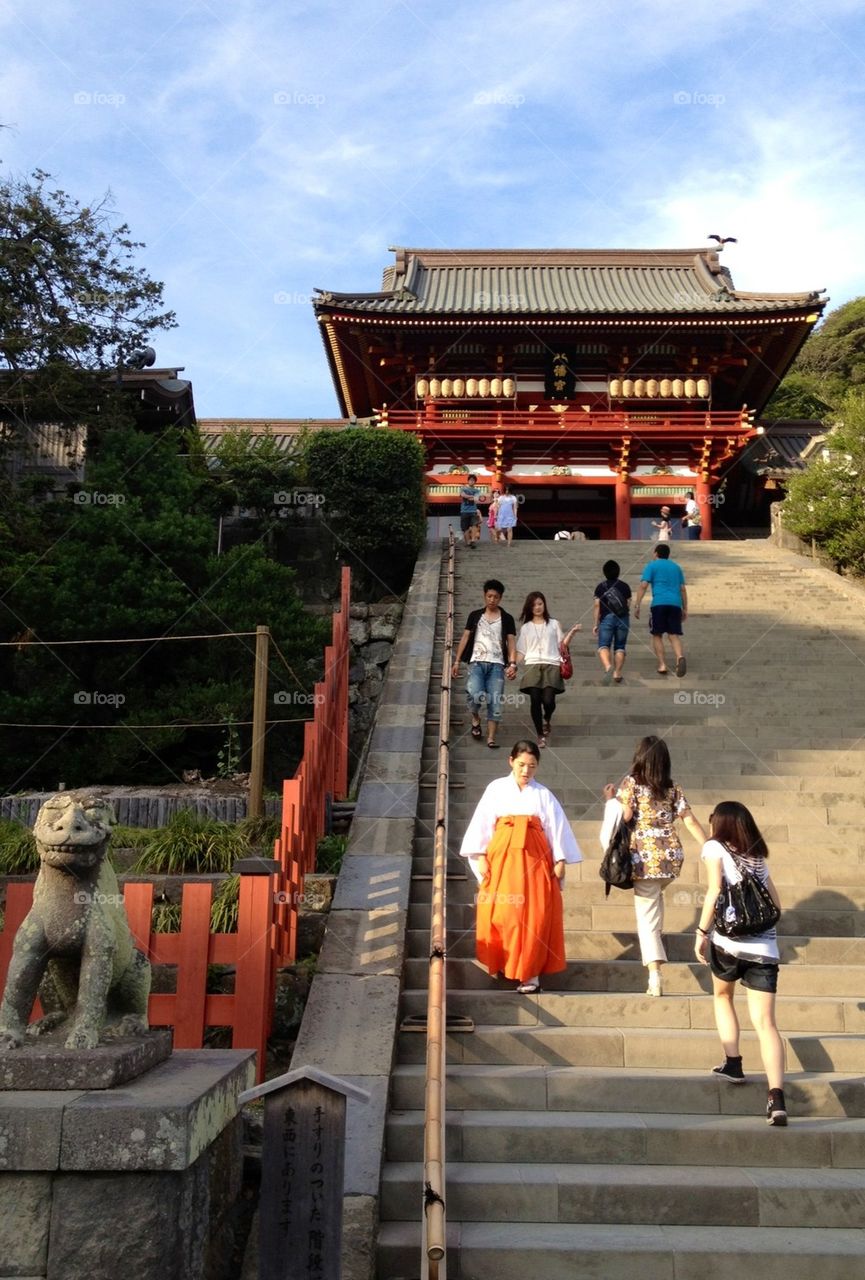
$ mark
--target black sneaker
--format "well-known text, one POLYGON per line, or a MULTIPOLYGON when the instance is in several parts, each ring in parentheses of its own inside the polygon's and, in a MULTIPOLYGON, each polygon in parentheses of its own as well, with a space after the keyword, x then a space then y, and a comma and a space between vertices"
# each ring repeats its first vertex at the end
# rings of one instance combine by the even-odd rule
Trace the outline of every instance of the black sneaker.
POLYGON ((736 1064, 726 1062, 712 1069, 713 1073, 734 1084, 741 1084, 745 1083, 745 1077, 740 1063, 736 1064))
POLYGON ((783 1090, 772 1090, 769 1094, 767 1104, 767 1124, 774 1126, 783 1127, 787 1125, 788 1119, 783 1090))

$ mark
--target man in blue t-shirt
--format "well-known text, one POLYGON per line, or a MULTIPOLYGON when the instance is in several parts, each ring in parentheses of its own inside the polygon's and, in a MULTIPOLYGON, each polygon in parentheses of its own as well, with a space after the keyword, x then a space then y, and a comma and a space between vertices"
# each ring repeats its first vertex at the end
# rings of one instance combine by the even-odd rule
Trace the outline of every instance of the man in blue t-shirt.
POLYGON ((668 636, 676 659, 675 672, 680 678, 686 674, 687 666, 682 643, 682 624, 687 616, 687 595, 684 573, 678 564, 670 560, 670 546, 666 543, 659 543, 654 550, 654 558, 644 569, 638 589, 633 617, 639 619, 641 602, 650 585, 652 592, 652 603, 650 611, 650 631, 653 647, 658 663, 658 674, 668 675, 664 646, 664 634, 668 636))

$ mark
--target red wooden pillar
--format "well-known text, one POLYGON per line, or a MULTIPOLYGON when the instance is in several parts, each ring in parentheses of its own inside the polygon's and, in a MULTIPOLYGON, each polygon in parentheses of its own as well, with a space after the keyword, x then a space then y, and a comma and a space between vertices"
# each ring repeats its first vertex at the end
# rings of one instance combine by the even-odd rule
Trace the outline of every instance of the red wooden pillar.
POLYGON ((630 541, 631 517, 631 493, 630 486, 626 477, 619 476, 616 481, 615 488, 615 514, 616 540, 630 541))
POLYGON ((701 538, 706 541, 712 538, 712 521, 713 505, 711 499, 711 487, 709 481, 704 479, 698 479, 696 483, 695 496, 700 512, 702 524, 701 538))

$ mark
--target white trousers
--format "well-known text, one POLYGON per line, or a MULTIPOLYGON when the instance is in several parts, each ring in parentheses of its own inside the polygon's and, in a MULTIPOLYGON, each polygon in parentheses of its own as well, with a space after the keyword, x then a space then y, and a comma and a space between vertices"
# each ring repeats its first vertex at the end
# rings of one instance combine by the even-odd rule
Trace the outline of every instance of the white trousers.
POLYGON ((642 963, 647 965, 653 962, 666 962, 667 958, 662 939, 664 916, 664 906, 663 891, 671 882, 672 878, 662 879, 634 879, 634 901, 636 920, 642 963))

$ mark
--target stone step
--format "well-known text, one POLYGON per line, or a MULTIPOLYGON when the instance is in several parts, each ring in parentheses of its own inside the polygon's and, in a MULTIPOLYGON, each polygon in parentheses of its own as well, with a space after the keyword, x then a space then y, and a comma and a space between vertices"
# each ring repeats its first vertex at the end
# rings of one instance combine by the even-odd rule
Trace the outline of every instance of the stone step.
MULTIPOLYGON (((582 1066, 710 1069, 719 1058, 717 1033, 713 1030, 681 1030, 673 1028, 622 1027, 500 1026, 477 1024, 473 1032, 446 1036, 447 1061, 457 1063, 582 1066)), ((865 1036, 854 1034, 787 1032, 782 1029, 787 1071, 865 1071, 865 1036)), ((425 1037, 412 1032, 401 1032, 399 1038, 399 1062, 418 1062, 425 1058, 425 1037)), ((745 1030, 742 1036, 743 1057, 752 1062, 759 1061, 756 1036, 745 1030)), ((513 996, 514 1001, 533 998, 513 996)))
MULTIPOLYGON (((731 1276, 759 1275, 764 1280, 821 1280, 851 1280, 860 1273, 863 1250, 863 1231, 812 1228, 715 1226, 705 1227, 544 1223, 492 1223, 484 1221, 453 1223, 448 1227, 448 1274, 468 1280, 526 1280, 527 1275, 549 1280, 633 1280, 636 1273, 650 1280, 730 1280, 731 1276)), ((378 1280, 401 1280, 418 1275, 421 1229, 419 1222, 381 1224, 378 1240, 378 1280)))
MULTIPOLYGON (((772 854, 772 865, 775 881, 781 891, 783 901, 788 902, 790 889, 801 892, 801 886, 828 888, 865 888, 865 862, 850 863, 839 861, 838 866, 827 866, 813 858, 815 853, 790 855, 776 851, 772 854)), ((588 885, 598 881, 602 855, 596 843, 594 850, 588 842, 582 846, 583 862, 569 865, 567 877, 568 891, 577 883, 588 885)), ((447 876, 464 881, 470 886, 475 884, 474 876, 459 856, 452 853, 447 860, 447 876)), ((412 874, 418 882, 418 900, 422 900, 421 881, 432 873, 433 857, 414 857, 412 874)), ((699 886, 704 887, 707 880, 706 868, 699 858, 692 856, 687 860, 685 869, 691 881, 699 872, 699 886)), ((456 901, 466 890, 459 890, 454 882, 453 892, 456 901)))
MULTIPOLYGON (((546 976, 543 984, 546 991, 613 992, 642 994, 646 987, 646 969, 636 958, 628 960, 594 960, 571 963, 565 973, 546 976)), ((854 965, 787 963, 779 977, 783 996, 861 998, 865 979, 865 974, 854 965)), ((449 957, 447 964, 448 993, 471 991, 512 990, 515 984, 491 978, 475 959, 449 957)), ((706 964, 669 963, 663 969, 664 996, 712 994, 711 972, 706 964)), ((405 990, 421 990, 426 987, 430 960, 425 956, 421 958, 407 958, 404 968, 405 990)))
MULTIPOLYGON (((855 937, 865 935, 865 914, 843 894, 836 891, 820 890, 806 906, 784 909, 777 926, 778 936, 805 935, 855 937)), ((619 891, 618 898, 594 903, 580 900, 578 887, 564 898, 564 929, 593 929, 616 932, 634 932, 634 902, 619 891)), ((700 906, 692 902, 677 903, 674 893, 666 895, 665 914, 665 928, 672 932, 692 932, 699 917, 700 906)), ((473 904, 449 902, 447 910, 449 931, 474 928, 475 910, 473 904)), ((409 929, 429 928, 430 919, 429 903, 417 902, 409 906, 409 929)))
MULTIPOLYGON (((446 1093, 449 1112, 511 1110, 518 1112, 590 1111, 719 1115, 758 1115, 765 1102, 765 1080, 757 1057, 746 1061, 747 1083, 735 1087, 706 1070, 644 1070, 579 1067, 451 1064, 447 1071, 446 1093)), ((860 1074, 820 1072, 797 1072, 785 1080, 785 1096, 792 1116, 865 1118, 865 1085, 860 1074)), ((392 1079, 392 1106, 398 1111, 419 1111, 424 1106, 424 1064, 402 1064, 396 1067, 392 1079)))
MULTIPOLYGON (((712 998, 706 993, 691 995, 664 994, 661 999, 647 996, 644 988, 640 993, 544 991, 536 995, 518 995, 512 983, 509 990, 448 990, 447 1009, 449 1014, 471 1017, 477 1025, 509 1027, 619 1028, 715 1030, 712 998)), ((865 1049, 865 1004, 859 995, 849 998, 780 995, 776 999, 777 1023, 784 1033, 805 1032, 860 1035, 865 1049)), ((403 990, 401 1002, 403 1017, 426 1013, 427 991, 423 990, 403 990)), ((745 1028, 751 1026, 745 997, 741 999, 740 1021, 745 1028)))
MULTIPOLYGON (((741 1227, 858 1229, 865 1213, 865 1172, 861 1169, 781 1168, 744 1165, 744 1158, 768 1146, 775 1133, 767 1136, 764 1125, 753 1144, 745 1136, 739 1166, 696 1163, 679 1167, 659 1167, 661 1160, 642 1165, 632 1159, 624 1163, 558 1164, 552 1152, 542 1164, 470 1163, 447 1151, 448 1214, 457 1221, 637 1224, 675 1226, 725 1225, 734 1222, 741 1227)), ((385 1168, 381 1191, 382 1217, 392 1221, 416 1221, 421 1154, 413 1162, 396 1159, 385 1168)), ((709 1131, 704 1144, 697 1141, 702 1162, 708 1150, 716 1154, 715 1134, 709 1131)), ((521 1160, 523 1150, 519 1134, 513 1132, 512 1159, 521 1160)), ((732 1132, 726 1132, 719 1146, 735 1149, 732 1132)), ((794 1139, 784 1141, 784 1150, 794 1154, 794 1139)), ((572 1137, 575 1145, 580 1143, 579 1129, 572 1137)), ((554 1150, 565 1144, 553 1142, 554 1150)))
MULTIPOLYGON (((865 965, 865 937, 778 936, 782 964, 847 965, 865 965)), ((565 930, 565 952, 570 965, 588 960, 637 960, 640 956, 633 919, 629 927, 620 931, 565 930)), ((475 954, 474 929, 458 929, 451 927, 447 936, 448 958, 474 959, 475 954)), ((669 960, 687 963, 694 958, 694 934, 690 933, 665 933, 664 940, 669 960)), ((408 930, 406 941, 408 954, 414 956, 429 956, 429 929, 408 930)))
MULTIPOLYGON (((865 775, 865 768, 844 776, 825 774, 818 776, 789 773, 769 775, 720 769, 711 776, 696 772, 693 766, 684 765, 676 758, 676 775, 692 804, 712 803, 722 789, 732 784, 740 791, 747 792, 747 804, 753 808, 778 799, 776 793, 800 797, 795 804, 815 807, 837 803, 840 799, 854 802, 861 793, 861 783, 865 775)), ((575 768, 595 800, 599 800, 598 785, 585 777, 588 770, 605 775, 612 771, 584 758, 575 760, 567 746, 560 747, 552 735, 548 740, 550 751, 555 747, 557 755, 544 754, 543 783, 558 794, 563 785, 573 787, 575 768)), ((452 789, 452 799, 460 798, 462 793, 483 790, 489 770, 489 761, 485 755, 479 760, 474 752, 460 760, 458 789, 452 789)), ((431 761, 423 777, 436 781, 437 765, 431 761)), ((630 759, 619 761, 623 774, 630 765, 630 759)), ((705 769, 705 758, 698 766, 705 769)))
MULTIPOLYGON (((774 881, 780 892, 785 912, 806 910, 810 911, 865 910, 865 885, 831 886, 792 882, 785 878, 786 870, 779 861, 777 865, 778 879, 774 881)), ((633 897, 625 891, 611 891, 609 897, 605 893, 606 885, 599 877, 600 858, 587 864, 578 864, 568 867, 563 894, 565 907, 621 905, 623 901, 632 903, 633 897)), ((664 892, 666 910, 673 906, 692 908, 696 913, 702 909, 706 895, 706 883, 694 878, 694 872, 703 870, 699 858, 686 857, 682 876, 664 892)), ((448 911, 467 908, 474 912, 476 896, 481 891, 471 868, 466 866, 466 879, 453 884, 448 896, 448 911)), ((430 895, 424 895, 419 881, 415 901, 420 909, 430 895)), ((452 923, 459 923, 462 918, 458 913, 452 923)), ((857 869, 865 870, 865 864, 858 864, 857 869)), ((458 862, 454 869, 459 870, 458 862)))

